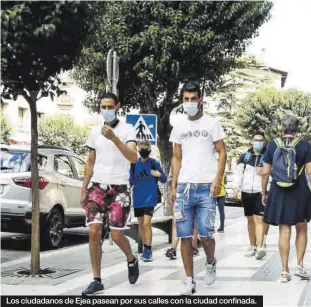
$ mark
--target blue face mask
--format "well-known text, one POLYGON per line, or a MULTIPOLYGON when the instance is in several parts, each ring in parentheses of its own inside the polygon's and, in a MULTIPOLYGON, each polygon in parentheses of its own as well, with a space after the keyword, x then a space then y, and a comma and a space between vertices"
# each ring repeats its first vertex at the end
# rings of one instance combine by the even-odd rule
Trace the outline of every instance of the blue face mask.
POLYGON ((114 110, 102 110, 101 113, 105 122, 112 122, 116 117, 116 111, 114 110))
POLYGON ((256 151, 261 152, 263 150, 264 146, 264 142, 254 142, 253 145, 253 147, 256 151))
POLYGON ((183 108, 186 113, 190 116, 195 116, 198 112, 199 111, 198 107, 198 103, 194 102, 186 102, 188 103, 183 103, 183 108))

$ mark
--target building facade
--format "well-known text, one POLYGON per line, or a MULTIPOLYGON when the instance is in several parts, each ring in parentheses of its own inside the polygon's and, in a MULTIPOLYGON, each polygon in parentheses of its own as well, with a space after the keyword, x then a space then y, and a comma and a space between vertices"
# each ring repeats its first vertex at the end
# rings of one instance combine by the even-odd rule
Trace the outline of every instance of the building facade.
MULTIPOLYGON (((46 115, 48 116, 59 115, 71 116, 76 124, 82 126, 90 127, 98 124, 100 120, 100 116, 95 113, 91 113, 83 104, 83 102, 86 97, 86 92, 79 88, 70 77, 68 73, 64 73, 60 76, 62 81, 67 85, 62 88, 68 93, 55 97, 53 101, 50 97, 44 97, 37 101, 37 111, 38 119, 46 115)), ((16 101, 6 99, 2 99, 1 110, 4 116, 5 116, 12 127, 11 138, 11 143, 26 144, 30 144, 31 138, 31 122, 29 106, 26 100, 21 96, 19 96, 16 101)))

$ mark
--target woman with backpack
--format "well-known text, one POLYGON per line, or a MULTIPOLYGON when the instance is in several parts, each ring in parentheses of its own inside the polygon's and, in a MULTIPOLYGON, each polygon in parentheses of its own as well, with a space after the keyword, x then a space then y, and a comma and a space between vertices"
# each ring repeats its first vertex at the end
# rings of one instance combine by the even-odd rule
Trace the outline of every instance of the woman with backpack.
POLYGON ((279 226, 279 251, 282 263, 281 282, 285 283, 291 280, 288 263, 290 247, 291 227, 295 225, 296 229, 296 241, 297 263, 294 274, 302 279, 309 280, 309 274, 305 270, 303 266, 303 260, 307 244, 307 223, 311 218, 311 192, 308 186, 307 177, 310 181, 311 175, 311 147, 307 140, 300 139, 297 135, 299 121, 297 117, 290 115, 286 115, 282 121, 283 129, 284 133, 282 137, 274 140, 268 146, 264 159, 264 166, 262 172, 262 200, 265 207, 264 221, 269 224, 279 226), (268 180, 270 175, 272 175, 272 183, 268 194, 267 191, 268 180))

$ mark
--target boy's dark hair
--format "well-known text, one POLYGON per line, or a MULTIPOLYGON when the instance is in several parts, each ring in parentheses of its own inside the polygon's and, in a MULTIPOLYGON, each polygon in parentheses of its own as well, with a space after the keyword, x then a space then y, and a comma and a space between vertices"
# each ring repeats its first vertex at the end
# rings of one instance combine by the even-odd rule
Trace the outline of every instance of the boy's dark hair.
POLYGON ((257 131, 253 133, 252 138, 252 139, 257 135, 259 135, 263 136, 264 139, 266 139, 265 135, 263 131, 257 131))
POLYGON ((113 94, 115 93, 109 92, 104 93, 101 97, 100 100, 100 101, 104 99, 113 99, 115 103, 116 106, 118 103, 118 99, 117 95, 113 94))
POLYGON ((138 142, 138 146, 141 145, 145 145, 151 148, 151 145, 149 141, 147 140, 141 140, 138 142))
POLYGON ((186 92, 194 92, 198 93, 199 98, 201 98, 201 92, 200 85, 199 83, 194 81, 189 81, 191 82, 188 82, 184 85, 182 89, 181 94, 183 97, 183 93, 186 92))

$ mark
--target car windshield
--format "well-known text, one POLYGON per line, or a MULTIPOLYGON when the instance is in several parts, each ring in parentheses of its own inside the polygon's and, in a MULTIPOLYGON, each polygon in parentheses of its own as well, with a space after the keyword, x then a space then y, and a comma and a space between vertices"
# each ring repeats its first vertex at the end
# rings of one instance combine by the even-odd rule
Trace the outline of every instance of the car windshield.
MULTIPOLYGON (((10 172, 15 173, 24 172, 28 172, 31 170, 30 167, 31 161, 30 152, 26 151, 1 151, 0 161, 1 163, 1 172, 10 172)), ((46 167, 47 159, 46 157, 39 155, 39 170, 41 170, 45 168, 46 167)))

